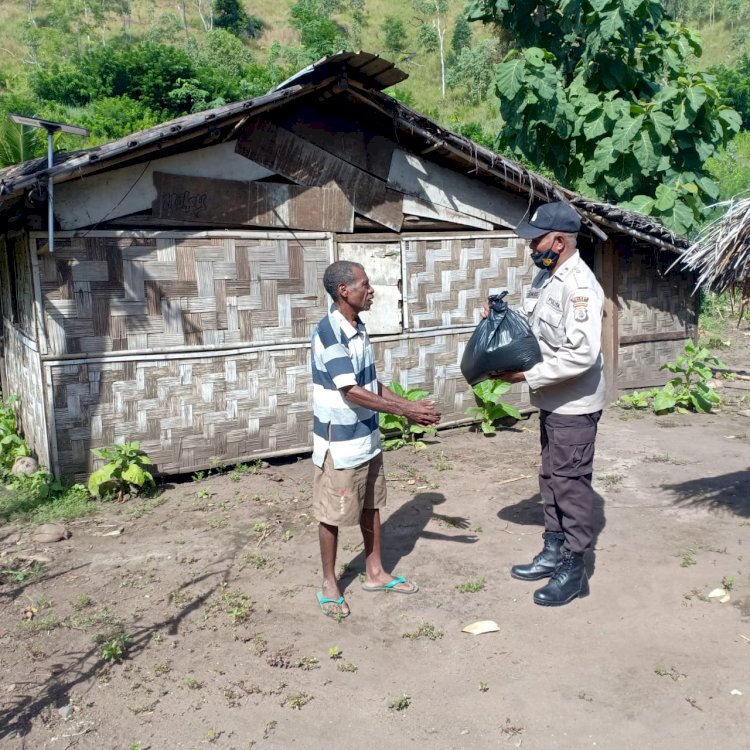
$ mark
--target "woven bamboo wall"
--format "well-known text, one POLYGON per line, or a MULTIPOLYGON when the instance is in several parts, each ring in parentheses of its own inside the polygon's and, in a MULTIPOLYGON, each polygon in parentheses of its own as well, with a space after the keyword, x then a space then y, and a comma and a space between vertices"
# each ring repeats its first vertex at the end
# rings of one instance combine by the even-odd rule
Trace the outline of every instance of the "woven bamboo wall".
POLYGON ((527 245, 524 241, 510 235, 455 239, 407 240, 405 249, 408 320, 407 326, 413 330, 446 326, 476 325, 482 304, 489 294, 502 292, 507 289, 510 293, 508 299, 513 306, 520 303, 524 285, 530 284, 536 271, 528 256, 527 245))
POLYGON ((34 298, 31 267, 28 249, 28 235, 18 234, 11 237, 0 236, 0 287, 2 311, 3 318, 10 321, 20 330, 28 336, 35 340, 36 332, 34 313, 34 298))
MULTIPOLYGON (((128 361, 88 362, 52 366, 59 462, 63 472, 81 477, 94 468, 89 448, 124 440, 138 440, 163 473, 180 473, 209 467, 217 461, 235 463, 255 457, 310 451, 312 436, 311 382, 308 345, 298 344, 287 347, 203 356, 142 357, 128 361)), ((457 365, 470 332, 405 338, 389 337, 375 342, 378 373, 384 383, 394 379, 409 387, 421 387, 433 394, 440 404, 444 422, 458 421, 474 401, 457 365)), ((519 392, 516 403, 523 404, 519 392)))
POLYGON ((695 300, 692 295, 693 283, 689 278, 678 273, 663 274, 673 257, 660 263, 657 255, 650 251, 626 253, 620 257, 619 265, 618 293, 619 315, 618 321, 620 337, 647 334, 684 333, 685 338, 681 340, 646 342, 620 345, 618 359, 618 387, 623 389, 648 387, 665 383, 671 377, 668 372, 658 370, 662 364, 674 360, 683 352, 685 341, 695 332, 695 300))
MULTIPOLYGON (((662 276, 668 262, 659 263, 654 252, 635 252, 620 255, 618 284, 619 336, 677 331, 686 331, 696 323, 693 314, 692 284, 678 272, 662 276)), ((674 260, 672 255, 668 261, 674 260)))
POLYGON ((27 337, 5 319, 3 328, 4 334, 4 356, 9 394, 15 394, 21 397, 17 419, 24 438, 42 466, 51 467, 49 451, 48 428, 45 410, 45 395, 40 357, 35 342, 27 337))
POLYGON ((304 340, 327 307, 321 279, 330 258, 330 240, 318 234, 316 239, 301 233, 283 238, 260 239, 243 237, 189 236, 184 233, 135 234, 95 232, 87 236, 59 236, 54 255, 40 255, 40 278, 51 354, 88 353, 135 350, 161 351, 198 346, 227 346, 304 340))

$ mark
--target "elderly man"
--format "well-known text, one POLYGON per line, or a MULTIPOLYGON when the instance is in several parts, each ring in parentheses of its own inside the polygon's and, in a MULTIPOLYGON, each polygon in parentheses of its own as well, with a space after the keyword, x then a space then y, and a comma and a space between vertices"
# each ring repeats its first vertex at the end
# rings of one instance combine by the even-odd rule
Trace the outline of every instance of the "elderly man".
POLYGON ((535 604, 558 607, 588 593, 588 583, 583 556, 593 543, 595 494, 591 482, 597 427, 605 401, 605 386, 600 341, 604 294, 593 273, 581 258, 576 244, 580 223, 579 214, 567 203, 557 202, 540 206, 530 220, 524 220, 516 229, 517 235, 530 241, 531 259, 540 269, 524 299, 524 308, 533 331, 539 340, 543 361, 527 371, 494 373, 495 377, 514 383, 526 381, 530 389, 531 404, 540 408, 541 448, 540 491, 544 504, 545 531, 543 549, 530 564, 513 566, 510 573, 514 578, 531 581, 550 577, 551 581, 534 593, 535 604))
POLYGON ((431 401, 407 401, 377 381, 371 342, 358 314, 371 308, 374 292, 362 264, 338 260, 324 272, 324 285, 333 302, 327 315, 319 323, 311 337, 314 419, 313 460, 315 467, 313 494, 313 512, 319 523, 319 539, 323 571, 322 589, 316 593, 323 615, 337 619, 348 617, 350 610, 338 587, 335 569, 339 526, 360 525, 367 559, 363 590, 411 594, 418 590, 417 584, 401 576, 393 577, 382 568, 380 508, 385 507, 386 491, 378 419, 379 411, 405 416, 412 422, 425 426, 436 425, 440 417, 431 401))

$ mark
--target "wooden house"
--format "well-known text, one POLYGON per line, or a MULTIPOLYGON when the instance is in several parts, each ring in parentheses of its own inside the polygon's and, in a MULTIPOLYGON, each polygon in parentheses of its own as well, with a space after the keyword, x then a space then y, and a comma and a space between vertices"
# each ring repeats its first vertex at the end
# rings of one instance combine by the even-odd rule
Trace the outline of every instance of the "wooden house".
MULTIPOLYGON (((464 345, 475 326, 484 297, 507 288, 516 303, 535 272, 526 245, 511 229, 540 202, 569 199, 584 217, 580 250, 599 278, 607 295, 603 342, 612 398, 621 389, 664 382, 659 365, 674 358, 695 331, 696 312, 688 273, 664 273, 686 242, 647 217, 583 198, 442 127, 382 92, 407 77, 392 64, 368 53, 340 53, 306 69, 265 96, 178 119, 105 145, 59 156, 51 169, 40 159, 0 171, 0 284, 2 304, 2 392, 20 395, 20 426, 40 462, 59 474, 82 477, 94 467, 89 448, 137 439, 165 474, 187 472, 222 463, 307 451, 311 445, 310 333, 329 305, 321 283, 323 269, 336 258, 362 261, 376 288, 376 304, 366 320, 376 346, 380 379, 426 389, 436 397, 446 425, 461 422, 474 397, 458 370, 464 345), (54 180, 54 252, 50 253, 45 185, 54 180)), ((513 397, 520 407, 528 405, 528 395, 517 385, 513 397)))

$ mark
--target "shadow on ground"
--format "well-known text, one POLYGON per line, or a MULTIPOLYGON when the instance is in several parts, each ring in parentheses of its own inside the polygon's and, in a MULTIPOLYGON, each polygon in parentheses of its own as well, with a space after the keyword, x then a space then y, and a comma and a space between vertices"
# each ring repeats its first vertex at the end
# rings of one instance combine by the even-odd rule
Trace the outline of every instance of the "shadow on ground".
POLYGON ((680 483, 662 485, 663 489, 673 493, 677 496, 674 501, 676 505, 686 507, 707 508, 711 510, 727 510, 739 516, 750 518, 750 469, 712 477, 704 477, 680 483))
MULTIPOLYGON (((434 513, 434 507, 445 502, 446 498, 442 493, 425 492, 416 494, 392 513, 382 524, 382 558, 384 570, 392 573, 397 567, 400 561, 411 553, 419 539, 447 541, 469 544, 478 541, 476 534, 445 534, 426 530, 426 526, 431 520, 435 519, 452 528, 465 529, 469 527, 468 519, 456 516, 446 516, 434 513)), ((348 562, 346 571, 338 581, 342 593, 365 567, 365 553, 363 551, 348 562)))
MULTIPOLYGON (((537 493, 514 504, 503 507, 497 514, 498 518, 514 524, 540 527, 540 550, 542 541, 541 536, 544 529, 544 508, 541 495, 537 493)), ((601 495, 595 492, 594 521, 594 532, 591 551, 587 554, 586 559, 587 572, 590 578, 594 573, 595 569, 595 551, 598 539, 606 524, 606 518, 604 510, 604 500, 601 495)), ((519 560, 518 563, 526 563, 530 560, 519 560)))

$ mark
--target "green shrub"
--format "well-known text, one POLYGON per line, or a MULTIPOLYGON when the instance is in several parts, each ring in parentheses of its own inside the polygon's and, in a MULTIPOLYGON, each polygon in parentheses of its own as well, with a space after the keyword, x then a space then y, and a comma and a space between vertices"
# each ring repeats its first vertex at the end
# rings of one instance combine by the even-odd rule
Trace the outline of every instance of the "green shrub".
POLYGON ((501 396, 510 391, 511 385, 505 381, 489 379, 476 384, 472 389, 479 402, 478 406, 468 408, 465 413, 469 416, 480 421, 480 428, 485 435, 490 435, 496 432, 495 423, 506 416, 521 420, 522 416, 516 407, 511 404, 505 403, 500 400, 501 396))
POLYGON ((16 416, 14 405, 20 401, 18 396, 12 395, 4 400, 0 400, 0 469, 9 470, 17 458, 29 455, 29 449, 26 443, 17 431, 16 416))
POLYGON ((117 496, 118 500, 122 500, 123 495, 127 492, 134 494, 140 493, 147 484, 154 486, 154 480, 151 472, 147 467, 152 466, 153 462, 140 448, 140 444, 137 440, 104 448, 92 449, 92 453, 99 458, 103 459, 108 462, 90 475, 88 487, 92 495, 103 497, 117 496))
MULTIPOLYGON (((426 447, 424 443, 416 438, 421 435, 437 433, 435 427, 426 427, 411 423, 405 416, 398 416, 381 412, 379 416, 379 428, 384 435, 383 444, 383 450, 395 450, 409 444, 414 450, 426 447)), ((392 381, 388 387, 396 394, 410 401, 416 401, 426 398, 430 393, 421 389, 413 388, 406 390, 399 383, 392 381)))

